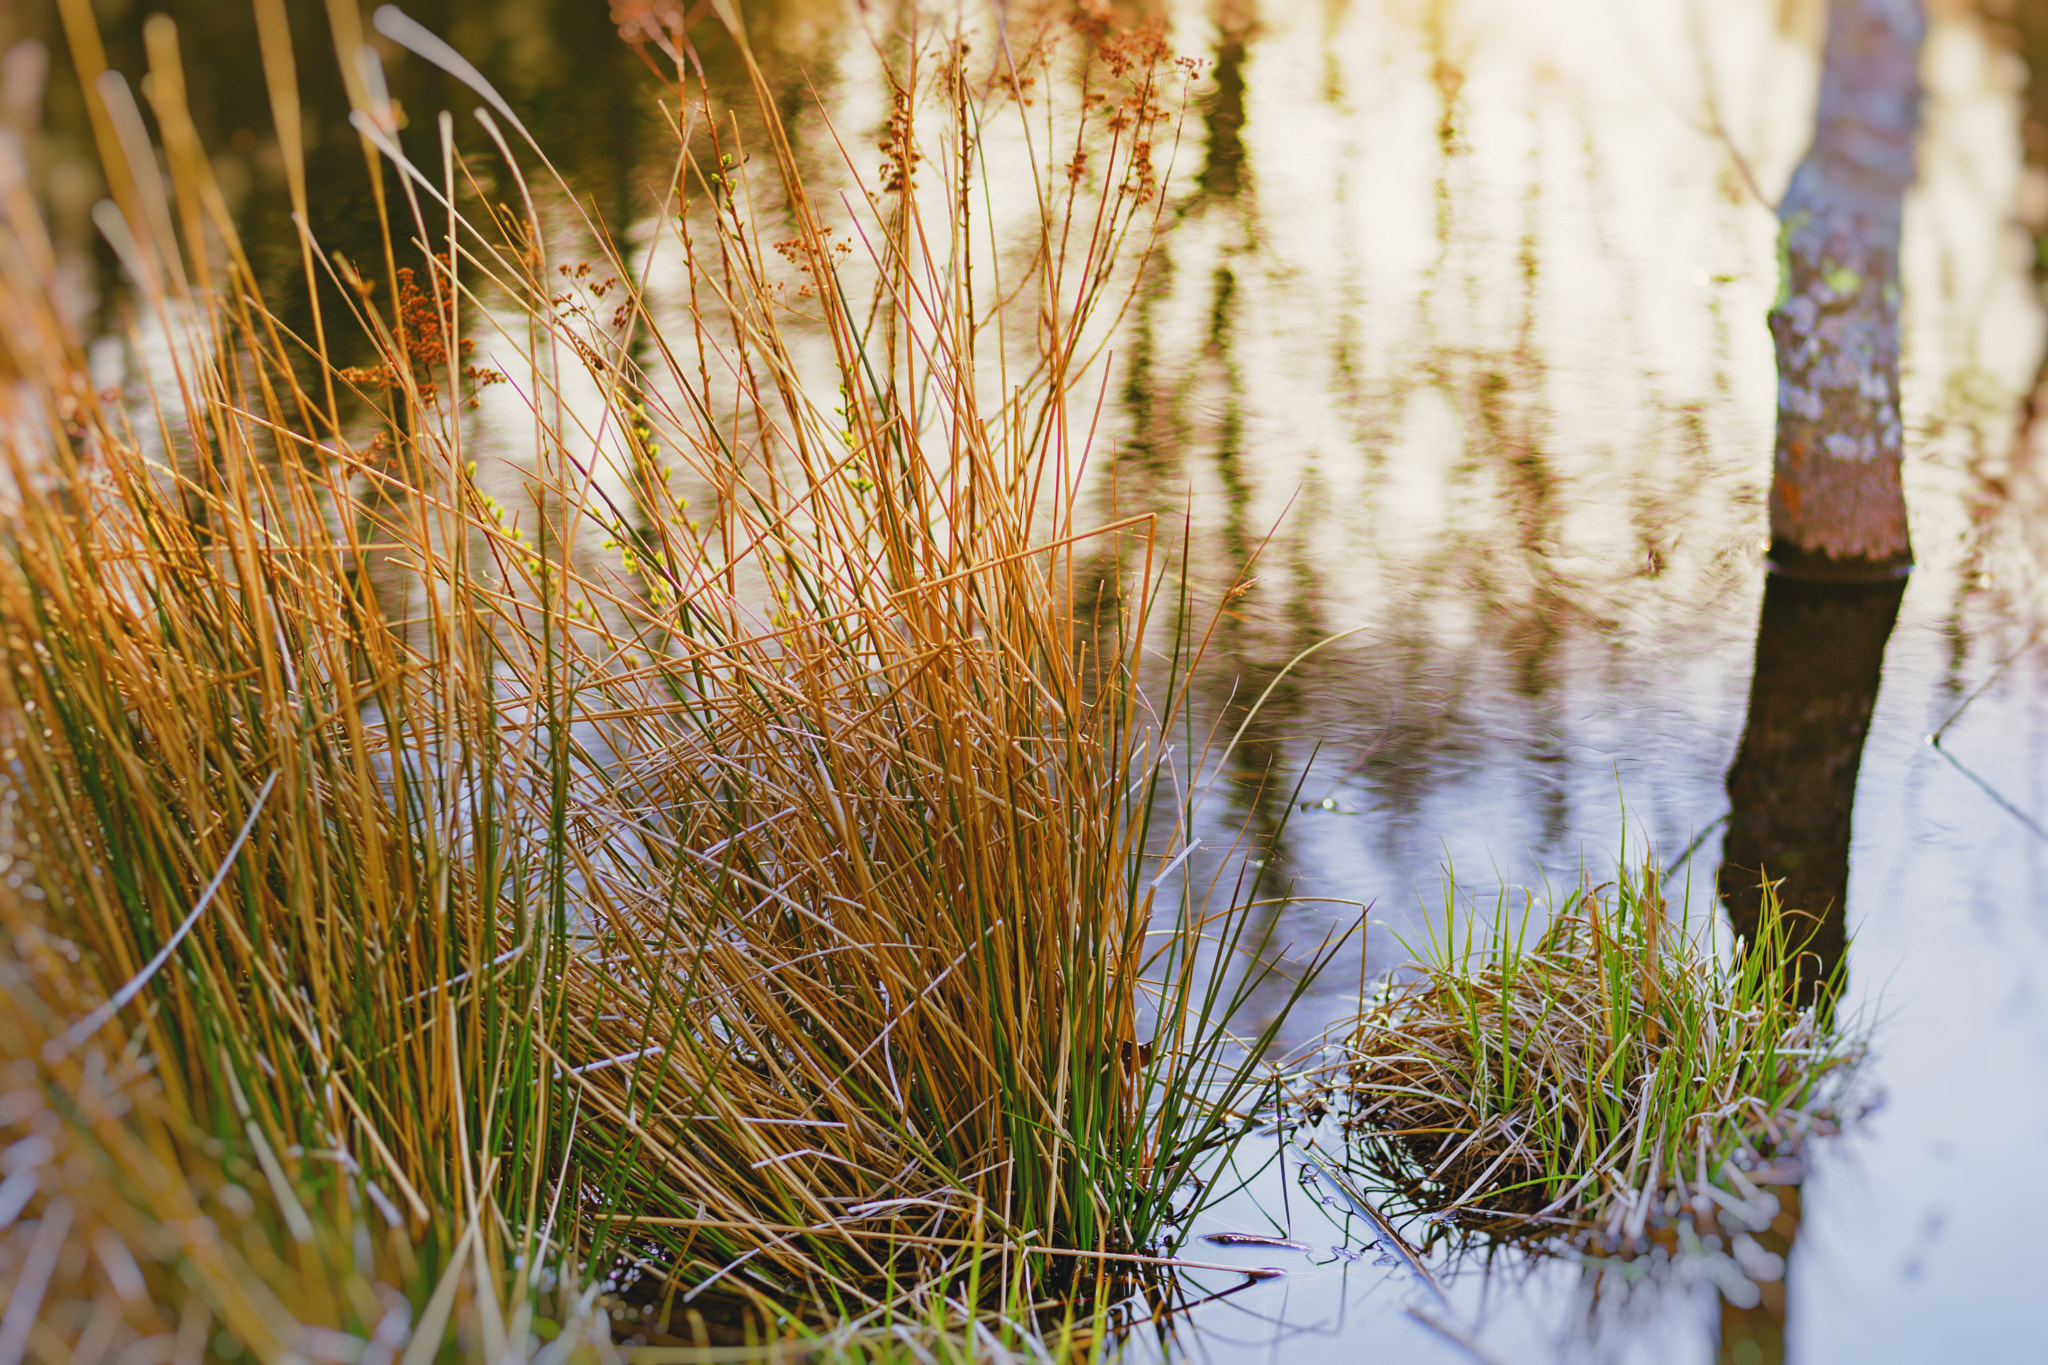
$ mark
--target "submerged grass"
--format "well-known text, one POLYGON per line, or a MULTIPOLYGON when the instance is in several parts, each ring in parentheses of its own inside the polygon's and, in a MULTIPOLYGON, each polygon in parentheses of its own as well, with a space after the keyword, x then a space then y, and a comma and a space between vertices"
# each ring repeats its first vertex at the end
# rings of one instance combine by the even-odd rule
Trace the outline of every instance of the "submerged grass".
MULTIPOLYGON (((968 69, 965 43, 911 43, 897 65, 882 175, 827 204, 814 196, 736 14, 720 10, 758 98, 744 111, 709 107, 671 28, 644 35, 672 57, 676 156, 656 236, 633 262, 550 171, 512 112, 452 50, 387 6, 377 27, 477 89, 490 155, 460 149, 448 116, 404 145, 350 5, 330 7, 375 192, 411 221, 371 263, 333 257, 303 219, 305 269, 340 283, 350 307, 296 336, 265 303, 185 109, 175 27, 149 22, 151 125, 82 26, 72 37, 115 195, 94 216, 127 271, 149 401, 127 410, 95 395, 22 169, 0 148, 0 325, 11 502, 0 542, 10 932, 21 964, 7 975, 0 1252, 16 1285, 0 1324, 0 1358, 89 1359, 108 1349, 426 1362, 451 1335, 490 1360, 610 1352, 613 1326, 668 1350, 864 1324, 975 1353, 1015 1321, 1147 1274, 1203 1163, 1244 1130, 1266 1043, 1225 1027, 1264 974, 1215 964, 1250 951, 1252 885, 1158 905, 1165 725, 1180 712, 1186 655, 1141 678, 1147 595, 1074 614, 1077 546, 1122 536, 1156 584, 1146 523, 1089 524, 1083 498, 1094 352, 1147 248, 1175 116, 1164 44, 1096 21, 1013 27, 997 69, 968 69), (987 144, 1004 118, 1036 188, 1024 251, 991 212, 987 144), (514 413, 519 449, 477 450, 484 403, 514 413), (507 459, 524 507, 488 492, 477 459, 507 459)), ((292 47, 276 0, 256 4, 294 201, 304 204, 292 47)), ((1065 1327, 1062 1350, 1096 1350, 1102 1334, 1065 1327)), ((842 1334, 829 1350, 891 1352, 842 1334)))
POLYGON ((1764 1226, 1775 1208, 1759 1187, 1799 1180, 1803 1142, 1839 1126, 1841 1105, 1866 1045, 1865 1031, 1832 1016, 1836 981, 1801 1003, 1794 924, 1767 889, 1758 935, 1723 957, 1707 930, 1666 905, 1654 866, 1620 869, 1613 884, 1575 889, 1542 920, 1532 899, 1516 914, 1504 898, 1494 914, 1461 918, 1451 897, 1408 981, 1389 985, 1349 1029, 1340 1063, 1316 1077, 1342 1110, 1355 1160, 1415 1211, 1444 1216, 1467 1229, 1572 1241, 1612 1249, 1636 1246, 1681 1218, 1764 1226))

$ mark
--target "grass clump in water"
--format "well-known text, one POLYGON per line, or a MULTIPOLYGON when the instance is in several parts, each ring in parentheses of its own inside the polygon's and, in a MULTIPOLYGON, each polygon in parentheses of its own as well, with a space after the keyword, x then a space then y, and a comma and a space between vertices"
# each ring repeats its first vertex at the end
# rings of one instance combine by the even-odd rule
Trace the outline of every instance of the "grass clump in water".
POLYGON ((1838 1128, 1845 1092, 1866 1049, 1866 1032, 1833 1019, 1838 976, 1801 1003, 1792 916, 1767 892, 1758 935, 1723 957, 1706 929, 1670 912, 1653 866, 1620 870, 1616 883, 1574 891, 1540 924, 1532 900, 1516 915, 1504 897, 1495 914, 1460 920, 1451 897, 1409 981, 1389 985, 1347 1030, 1342 1063, 1322 1074, 1342 1097, 1355 1159, 1410 1207, 1476 1230, 1633 1248, 1686 1214, 1699 1221, 1732 1212, 1738 1226, 1757 1217, 1763 1185, 1797 1181, 1805 1140, 1838 1128))

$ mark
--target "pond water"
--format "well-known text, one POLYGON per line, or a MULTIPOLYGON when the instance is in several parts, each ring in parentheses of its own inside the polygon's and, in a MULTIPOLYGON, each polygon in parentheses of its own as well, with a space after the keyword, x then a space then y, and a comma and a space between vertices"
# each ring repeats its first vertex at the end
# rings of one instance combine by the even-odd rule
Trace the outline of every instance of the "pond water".
MULTIPOLYGON (((1364 628, 1296 667, 1255 720, 1241 813, 1271 827, 1294 773, 1320 745, 1281 855, 1304 893, 1374 901, 1373 922, 1409 932, 1449 866, 1466 887, 1574 882, 1581 866, 1604 872, 1626 837, 1677 861, 1672 892, 1709 905, 1757 645, 1775 369, 1763 318, 1776 285, 1772 196, 1805 148, 1817 75, 1817 6, 1469 3, 1229 9, 1210 16, 1217 90, 1205 107, 1206 161, 1135 329, 1148 374, 1129 419, 1167 501, 1194 487, 1198 534, 1226 562, 1269 535, 1210 702, 1256 694, 1299 651, 1336 632, 1364 628)), ((1822 1152, 1806 1186, 1777 1329, 1698 1282, 1628 1288, 1577 1266, 1504 1264, 1452 1274, 1449 1292, 1471 1333, 1496 1359, 1795 1360, 2020 1357, 2042 1278, 2026 1228, 2045 1209, 2032 1164, 2048 1136, 2048 976, 2048 708, 2043 701, 2042 471, 2020 424, 2041 356, 2041 320, 2023 219, 2039 181, 2022 148, 2025 69, 1979 14, 1946 12, 1929 33, 1921 171, 1905 229, 1907 483, 1919 560, 1889 642, 1861 769, 1832 760, 1855 794, 1847 877, 1850 991, 1883 1015, 1872 1076, 1885 1098, 1856 1134, 1822 1152)), ((1178 1344, 1209 1357, 1469 1358, 1471 1352, 1401 1311, 1432 1299, 1403 1269, 1367 1258, 1266 1282, 1201 1310, 1178 1344)), ((1824 615, 1791 622, 1775 653, 1820 661, 1836 645, 1824 615)), ((1330 1261, 1334 1230, 1296 1189, 1290 1229, 1330 1261)), ((1793 823, 1848 800, 1814 770, 1812 787, 1787 795, 1793 823)), ((1265 1230, 1271 1181, 1256 1203, 1218 1217, 1265 1230)), ((1369 939, 1375 970, 1405 956, 1389 931, 1369 939)), ((1356 987, 1336 970, 1326 1013, 1347 1013, 1356 987)))
MULTIPOLYGON (((1511 1257, 1440 1265, 1449 1303, 1275 1164, 1210 1214, 1203 1229, 1289 1234, 1313 1250, 1196 1247, 1204 1259, 1290 1270, 1192 1310, 1155 1349, 1207 1359, 1773 1360, 2015 1359, 2037 1352, 2048 1082, 2048 478, 2028 424, 2045 347, 2034 238, 2047 224, 2048 136, 2030 120, 2026 24, 1962 4, 1936 5, 1924 60, 1928 99, 1905 252, 1907 488, 1918 560, 1889 635, 1864 629, 1864 674, 1800 667, 1844 650, 1853 607, 1786 611, 1759 647, 1775 373, 1765 314, 1777 285, 1773 199, 1809 139, 1824 7, 1812 0, 1218 0, 1169 10, 1174 48, 1208 60, 1177 155, 1166 232, 1117 341, 1099 484, 1105 512, 1189 510, 1195 607, 1214 612, 1249 559, 1256 582, 1228 603, 1197 701, 1233 730, 1263 692, 1197 832, 1210 849, 1249 829, 1302 896, 1275 935, 1303 950, 1370 903, 1366 971, 1396 966, 1449 868, 1483 901, 1500 885, 1565 884, 1653 847, 1669 867, 1670 894, 1706 914, 1730 823, 1811 861, 1816 886, 1845 877, 1850 997, 1883 1017, 1869 1076, 1883 1100, 1853 1133, 1818 1152, 1799 1198, 1785 1279, 1753 1297, 1696 1275, 1645 1279, 1511 1257), (1759 652, 1779 662, 1771 687, 1819 687, 1874 708, 1859 763, 1853 737, 1791 774, 1772 807, 1732 811, 1725 777, 1742 739, 1759 652), (1847 820, 1846 869, 1823 831, 1847 820)), ((408 6, 485 66, 586 193, 623 223, 664 167, 637 70, 598 0, 408 6)), ((180 15, 199 113, 267 268, 297 268, 251 33, 235 7, 188 0, 180 15)), ((869 39, 851 14, 786 2, 753 11, 772 70, 812 81, 846 127, 879 122, 869 39)), ((54 82, 41 172, 82 308, 113 287, 84 218, 94 197, 75 96, 54 82)), ((313 219, 342 244, 369 231, 338 120, 340 87, 317 59, 314 6, 294 7, 316 140, 313 219)), ((1355 1008, 1360 962, 1341 958, 1287 1027, 1299 1042, 1355 1008)), ((472 103, 394 52, 393 85, 413 110, 472 103)), ((103 5, 113 65, 139 73, 141 6, 103 5)), ((0 41, 40 36, 65 60, 50 10, 30 3, 0 18, 0 41)))

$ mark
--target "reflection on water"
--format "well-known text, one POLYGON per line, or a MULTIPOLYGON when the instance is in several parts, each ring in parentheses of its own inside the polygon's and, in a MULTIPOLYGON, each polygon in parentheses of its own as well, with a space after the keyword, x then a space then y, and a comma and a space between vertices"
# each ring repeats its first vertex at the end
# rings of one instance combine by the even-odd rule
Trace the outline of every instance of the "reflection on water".
POLYGON ((1720 1294, 1718 1365, 1783 1365, 1787 1358, 1790 1263, 1800 1220, 1800 1196, 1796 1185, 1775 1189, 1781 1208, 1769 1227, 1747 1236, 1743 1256, 1751 1270, 1762 1257, 1776 1258, 1775 1274, 1758 1274, 1754 1282, 1754 1303, 1745 1293, 1741 1302, 1733 1301, 1725 1289, 1720 1294))
POLYGON ((1781 904, 1799 917, 1797 935, 1811 934, 1799 964, 1799 979, 1809 989, 1841 964, 1845 945, 1852 812, 1863 748, 1879 690, 1884 654, 1905 589, 1904 581, 1859 585, 1808 581, 1773 573, 1766 582, 1746 724, 1727 782, 1730 811, 1717 885, 1736 933, 1753 941, 1765 880, 1776 882, 1781 904))
MULTIPOLYGON (((1971 915, 2020 949, 2000 1055, 2015 1059, 2041 1026, 2042 899, 2021 828, 1931 769, 1919 738, 2022 648, 2042 613, 2036 461, 2010 437, 2042 351, 2029 254, 2015 256, 2008 214, 2022 183, 2013 70, 1968 13, 1938 11, 1927 49, 1928 124, 1906 232, 1908 483, 1923 567, 1911 589, 1829 590, 1765 577, 1761 548, 1774 390, 1766 315, 1776 286, 1775 221, 1747 182, 1781 188, 1811 129, 1820 5, 1523 5, 1466 3, 1197 9, 1183 19, 1216 65, 1189 142, 1196 171, 1128 331, 1115 502, 1176 515, 1192 496, 1196 620, 1224 606, 1203 701, 1226 736, 1265 698, 1222 777, 1237 793, 1216 832, 1269 831, 1314 752, 1276 857, 1305 892, 1375 902, 1374 921, 1410 933, 1447 857, 1470 884, 1599 873, 1617 847, 1623 796, 1632 833, 1671 853, 1708 837, 1672 892, 1708 914, 1726 885, 1739 921, 1754 911, 1735 867, 1768 868, 1794 906, 1823 913, 1815 949, 1831 965, 1852 928, 1865 946, 1851 983, 1861 1000, 1944 956, 1971 915), (1356 633, 1281 672, 1318 640, 1356 633), (1255 583, 1226 601, 1246 560, 1255 583)), ((1744 1244, 1756 1283, 1736 1296, 1636 1293, 1629 1328, 1588 1344, 1589 1307, 1540 1273, 1496 1273, 1458 1302, 1504 1355, 1746 1361, 1850 1357, 1888 1330, 1912 1335, 1934 1308, 1887 1296, 1899 1260, 1884 1189, 1845 1189, 1825 1173, 1744 1244), (1831 1234, 1851 1206, 1886 1230, 1857 1245, 1831 1234)), ((1322 1287, 1305 1275, 1214 1307, 1188 1348, 1223 1359, 1280 1347, 1333 1353, 1370 1331, 1395 1358, 1458 1358, 1389 1311, 1400 1290, 1322 1287)), ((1900 1154, 1948 1120, 1923 1100, 1874 1121, 1900 1154)), ((1987 1190, 1969 1195, 1979 1236, 2016 1252, 1987 1190)), ((2038 735, 2042 707, 2014 683, 1996 713, 2038 735)), ((1340 912, 1305 905, 1280 935, 1311 943, 1340 912)), ((2016 753, 2000 770, 2041 810, 2042 783, 2016 753)), ((1893 1049, 1878 1064, 1893 1090, 1924 1083, 1893 1049)), ((1406 950, 1376 928, 1367 967, 1391 967, 1406 950)), ((2010 1340, 2017 1319, 1992 1309, 1973 1341, 2010 1340)), ((1917 1016, 1931 1057, 1954 1004, 1917 1016)), ((1325 1004, 1340 1014, 1356 979, 1340 969, 1325 1004)), ((1249 1207, 1221 1227, 1263 1226, 1249 1207)))
MULTIPOLYGON (((1766 579, 1745 727, 1726 781, 1730 807, 1716 884, 1734 934, 1754 944, 1767 881, 1789 914, 1799 958, 1787 968, 1807 995, 1844 968, 1853 809, 1864 748, 1881 683, 1885 653, 1907 585, 1903 579, 1864 584, 1812 581, 1773 572, 1766 579)), ((1802 1207, 1797 1186, 1777 1187, 1780 1210, 1768 1229, 1757 1232, 1748 1245, 1777 1260, 1778 1274, 1754 1279, 1754 1294, 1720 1289, 1719 1358, 1722 1365, 1780 1365, 1787 1359, 1790 1265, 1802 1207)))
MULTIPOLYGON (((1822 6, 1810 0, 1328 0, 1185 0, 1165 6, 1175 46, 1209 61, 1178 149, 1166 230, 1114 345, 1096 485, 1106 515, 1156 510, 1186 557, 1192 621, 1223 613, 1199 687, 1199 731, 1244 732, 1204 818, 1205 853, 1249 830, 1302 893, 1375 904, 1367 963, 1345 962, 1293 1028, 1298 1040, 1352 1006, 1358 968, 1392 967, 1448 860, 1473 887, 1599 872, 1628 832, 1675 853, 1727 816, 1725 848, 1704 842, 1671 891, 1706 914, 1718 882, 1740 924, 1759 869, 1823 921, 1827 961, 1856 933, 1855 989, 1899 985, 1879 1077, 1894 1094, 1852 1170, 1806 1187, 1791 1316, 1780 1288, 1747 1309, 1679 1296, 1592 1352, 1576 1284, 1550 1272, 1460 1278, 1459 1308, 1506 1358, 1772 1359, 1884 1354, 1909 1340, 1996 1358, 2022 1324, 2023 1230, 2048 1213, 2018 1174, 2046 1113, 2023 1086, 2013 1122, 1954 1133, 1952 1117, 2048 1057, 2048 858, 2019 819, 2048 820, 2048 682, 2028 644, 2048 612, 2048 470, 2014 431, 2043 354, 2033 234, 2048 230, 2048 133, 2022 143, 2022 75, 2001 42, 2041 63, 2040 6, 2021 3, 1990 27, 1960 4, 1932 7, 1925 135, 1904 245, 1908 500, 1923 564, 1909 589, 1848 590, 1763 578, 1762 545, 1775 390, 1766 314, 1776 288, 1775 219, 1749 183, 1777 192, 1809 136, 1822 6), (1983 687, 1938 754, 1919 741, 1983 687), (1954 1236, 1930 1249, 1920 1231, 1936 1198, 1954 1236)), ((623 241, 643 242, 668 168, 649 93, 598 0, 442 0, 406 8, 480 60, 623 241)), ((1463 1357, 1397 1312, 1402 1286, 1366 1255, 1201 1309, 1179 1346, 1238 1360, 1293 1339, 1334 1355, 1370 1337, 1406 1360, 1463 1357)), ((177 0, 204 124, 281 304, 298 266, 249 27, 236 7, 177 0)), ((813 87, 849 145, 869 141, 888 110, 873 51, 902 32, 894 7, 749 3, 758 48, 794 108, 813 87)), ((315 133, 312 212, 328 248, 369 259, 378 233, 315 0, 289 7, 315 133)), ((88 227, 82 110, 57 80, 38 168, 81 288, 111 330, 112 274, 88 227)), ((415 139, 475 101, 419 62, 386 54, 415 139)), ((1312 943, 1351 911, 1311 902, 1276 913, 1276 949, 1312 943)), ((498 388, 464 439, 487 460, 526 427, 498 388)), ((1105 548, 1088 589, 1103 602, 1143 592, 1140 553, 1105 548)), ((0 7, 0 38, 40 37, 66 62, 48 0, 0 7)), ((114 65, 140 73, 140 2, 107 19, 114 65)), ((793 123, 804 155, 832 164, 831 135, 810 115, 793 123)), ((673 258, 648 257, 652 294, 678 289, 673 258)), ((509 505, 522 486, 511 467, 480 476, 509 505)), ((707 42, 713 89, 735 73, 707 42)))
MULTIPOLYGON (((408 0, 402 9, 467 54, 507 98, 584 202, 621 238, 646 214, 671 170, 672 140, 655 101, 661 87, 619 35, 602 0, 408 0)), ((96 5, 108 66, 136 81, 147 68, 143 26, 155 12, 173 17, 189 72, 192 113, 265 292, 286 323, 310 337, 312 328, 281 154, 250 8, 212 0, 123 0, 96 5)), ((57 0, 11 0, 0 8, 0 48, 31 40, 48 49, 54 74, 32 147, 41 194, 94 332, 121 332, 117 268, 88 220, 89 205, 102 194, 88 120, 57 0)), ((302 105, 309 211, 322 250, 364 263, 364 274, 383 276, 383 239, 359 141, 346 122, 348 103, 325 0, 285 0, 302 105)), ((456 112, 463 142, 488 147, 467 116, 478 98, 434 65, 408 58, 364 21, 362 35, 382 59, 385 78, 408 126, 400 139, 422 164, 438 164, 433 116, 443 108, 456 112)), ((797 0, 754 0, 746 7, 761 59, 788 76, 784 88, 794 98, 808 78, 830 87, 832 76, 826 42, 838 27, 830 8, 797 0)), ((715 98, 730 103, 746 89, 732 46, 709 25, 700 25, 699 54, 715 98)), ((385 204, 403 265, 417 235, 398 174, 384 167, 385 204)), ((471 167, 486 198, 512 196, 513 185, 494 179, 492 159, 481 155, 471 167)), ((348 303, 334 279, 320 276, 322 307, 343 310, 348 303)), ((345 327, 339 334, 364 350, 338 357, 345 365, 367 358, 367 342, 345 327)))

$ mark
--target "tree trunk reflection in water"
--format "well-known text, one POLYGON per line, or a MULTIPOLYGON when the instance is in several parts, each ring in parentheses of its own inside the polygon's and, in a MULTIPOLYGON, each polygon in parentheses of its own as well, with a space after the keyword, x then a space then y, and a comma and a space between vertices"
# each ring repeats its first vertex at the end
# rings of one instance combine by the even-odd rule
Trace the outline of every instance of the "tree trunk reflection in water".
MULTIPOLYGON (((1862 754, 1881 680, 1883 657, 1906 585, 1902 579, 1863 584, 1810 581, 1774 573, 1767 577, 1745 731, 1727 780, 1731 809, 1717 882, 1736 934, 1754 942, 1765 878, 1776 880, 1783 905, 1797 916, 1794 935, 1812 934, 1797 968, 1801 991, 1810 991, 1842 963, 1846 940, 1846 898, 1853 803, 1862 754)), ((1747 1306, 1721 1300, 1719 1360, 1725 1365, 1781 1365, 1785 1358, 1786 1284, 1781 1278, 1759 1282, 1760 1302, 1747 1306)), ((1754 1238, 1762 1250, 1788 1261, 1799 1223, 1798 1189, 1778 1188, 1781 1210, 1772 1227, 1754 1238)))
MULTIPOLYGON (((1766 1278, 1757 1284, 1757 1303, 1745 1306, 1732 1303, 1724 1296, 1720 1304, 1718 1365, 1784 1365, 1786 1355, 1788 1283, 1782 1269, 1776 1279, 1766 1278)), ((1769 1228, 1750 1235, 1758 1251, 1750 1253, 1752 1266, 1758 1252, 1777 1257, 1782 1265, 1788 1262, 1801 1217, 1800 1193, 1797 1186, 1783 1186, 1773 1190, 1780 1203, 1779 1212, 1769 1228)))
POLYGON ((1809 990, 1841 962, 1845 940, 1845 908, 1852 806, 1861 757, 1880 681, 1883 657, 1904 589, 1902 579, 1872 584, 1819 583, 1772 573, 1767 579, 1745 732, 1727 780, 1731 809, 1717 886, 1737 935, 1754 939, 1764 877, 1777 881, 1782 905, 1799 917, 1794 934, 1813 934, 1798 968, 1802 989, 1809 990))

